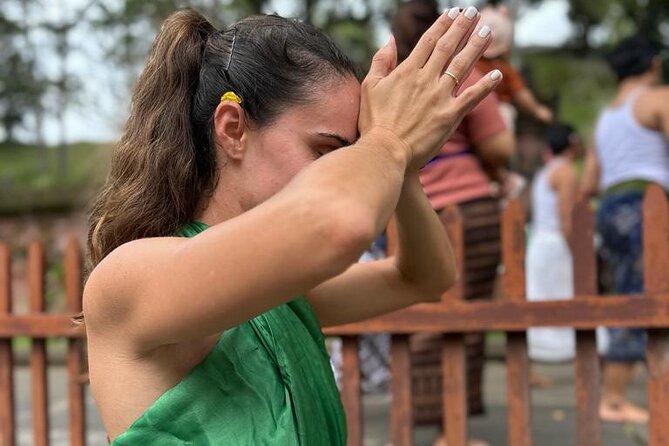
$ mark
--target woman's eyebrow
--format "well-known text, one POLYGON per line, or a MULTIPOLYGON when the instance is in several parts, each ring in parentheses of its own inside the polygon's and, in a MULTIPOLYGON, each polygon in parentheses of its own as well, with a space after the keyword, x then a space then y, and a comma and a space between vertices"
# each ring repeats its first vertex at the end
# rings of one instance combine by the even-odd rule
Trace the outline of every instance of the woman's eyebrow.
POLYGON ((316 133, 320 136, 326 137, 330 138, 335 139, 340 143, 342 147, 351 145, 354 143, 353 142, 339 135, 330 133, 322 132, 321 132, 316 133))

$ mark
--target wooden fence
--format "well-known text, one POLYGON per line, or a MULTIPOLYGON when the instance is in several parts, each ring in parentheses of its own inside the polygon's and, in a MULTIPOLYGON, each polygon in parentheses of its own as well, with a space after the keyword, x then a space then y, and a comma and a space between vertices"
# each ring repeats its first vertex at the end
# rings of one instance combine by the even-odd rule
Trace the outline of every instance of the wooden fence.
POLYGON ((64 259, 66 303, 68 314, 50 314, 45 312, 45 252, 41 243, 35 242, 29 246, 27 256, 27 278, 30 303, 30 313, 25 315, 12 314, 11 269, 11 259, 8 247, 0 244, 0 446, 14 446, 17 438, 15 415, 12 338, 22 336, 33 338, 29 360, 31 374, 33 446, 49 446, 49 427, 47 385, 47 362, 46 337, 66 337, 68 342, 66 355, 69 417, 70 445, 85 446, 85 428, 86 430, 84 393, 86 384, 84 357, 84 331, 72 325, 72 315, 79 313, 82 307, 82 271, 81 251, 76 241, 71 241, 66 248, 64 259))
MULTIPOLYGON (((574 211, 574 236, 572 240, 575 300, 526 303, 524 264, 525 218, 519 204, 513 201, 504 212, 502 226, 502 252, 505 269, 503 280, 503 300, 464 302, 462 284, 457 284, 439 303, 418 305, 364 322, 326 329, 326 334, 343 338, 343 382, 342 397, 347 414, 349 446, 362 446, 362 412, 358 355, 358 336, 365 332, 392 332, 391 354, 392 398, 390 421, 392 443, 396 446, 413 445, 409 335, 418 332, 443 332, 442 348, 444 427, 450 446, 465 446, 468 439, 464 333, 499 329, 507 334, 507 381, 508 441, 509 446, 533 445, 526 329, 536 326, 576 327, 575 391, 577 418, 577 445, 596 446, 603 444, 598 414, 600 374, 595 341, 595 328, 601 326, 649 327, 648 357, 648 400, 650 412, 649 440, 651 446, 669 446, 669 247, 669 212, 664 191, 654 186, 647 193, 644 204, 644 242, 645 290, 643 298, 628 296, 597 296, 596 260, 593 246, 594 218, 588 203, 580 203, 574 211)), ((28 249, 28 273, 31 313, 25 315, 13 314, 11 306, 11 262, 8 247, 0 245, 0 446, 15 445, 16 436, 11 338, 25 335, 33 339, 30 361, 32 394, 33 433, 35 446, 48 446, 48 424, 45 338, 64 337, 68 339, 67 364, 68 369, 70 437, 72 446, 85 446, 83 342, 84 332, 72 326, 71 315, 81 310, 81 251, 74 241, 65 251, 65 282, 68 314, 48 314, 44 312, 44 250, 38 242, 28 249)), ((451 210, 447 225, 461 266, 463 256, 462 226, 456 211, 451 210)))

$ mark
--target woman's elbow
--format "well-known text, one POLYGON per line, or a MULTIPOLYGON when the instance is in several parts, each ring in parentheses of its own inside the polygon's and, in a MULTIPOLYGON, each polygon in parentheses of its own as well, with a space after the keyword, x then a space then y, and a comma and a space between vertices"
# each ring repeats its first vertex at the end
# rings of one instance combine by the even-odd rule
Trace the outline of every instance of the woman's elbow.
POLYGON ((457 275, 454 269, 450 268, 444 272, 441 276, 436 288, 436 293, 441 297, 445 293, 449 291, 457 282, 457 275))
POLYGON ((419 294, 421 297, 420 301, 423 303, 433 303, 441 301, 443 295, 451 289, 457 282, 457 275, 454 269, 447 269, 437 276, 429 283, 420 284, 419 289, 419 294))
POLYGON ((375 229, 373 216, 362 213, 348 212, 350 213, 340 214, 330 220, 330 224, 327 232, 324 236, 330 251, 330 261, 333 267, 340 272, 344 271, 358 260, 365 250, 369 248, 375 237, 375 229))

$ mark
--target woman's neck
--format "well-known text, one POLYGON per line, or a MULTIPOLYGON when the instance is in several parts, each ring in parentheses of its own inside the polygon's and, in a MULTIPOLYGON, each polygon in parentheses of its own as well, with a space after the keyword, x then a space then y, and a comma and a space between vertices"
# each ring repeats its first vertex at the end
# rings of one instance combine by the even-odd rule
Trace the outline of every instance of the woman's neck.
POLYGON ((552 162, 565 161, 572 161, 573 159, 571 153, 564 152, 558 155, 555 155, 551 152, 544 152, 543 161, 544 161, 544 165, 547 165, 552 162))
POLYGON ((639 89, 647 88, 652 87, 655 83, 654 77, 646 74, 639 76, 635 76, 624 80, 620 83, 616 97, 613 104, 616 105, 623 101, 633 92, 639 89))
POLYGON ((210 226, 220 223, 240 215, 245 211, 241 202, 233 191, 223 184, 223 181, 219 181, 215 191, 211 197, 204 206, 202 210, 196 215, 195 219, 210 226))

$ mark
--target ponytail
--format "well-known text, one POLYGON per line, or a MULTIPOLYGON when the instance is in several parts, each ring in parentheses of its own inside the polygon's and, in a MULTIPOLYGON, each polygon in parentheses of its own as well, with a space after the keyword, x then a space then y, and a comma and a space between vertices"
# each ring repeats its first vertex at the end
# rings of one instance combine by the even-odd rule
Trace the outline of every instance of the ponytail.
POLYGON ((191 112, 207 40, 216 30, 203 16, 192 10, 182 10, 171 15, 163 24, 152 46, 146 66, 136 84, 132 98, 130 115, 123 135, 113 157, 110 174, 101 193, 93 204, 88 234, 89 265, 91 269, 116 247, 135 239, 170 235, 192 218, 201 200, 213 190, 216 180, 216 159, 211 150, 205 152, 195 145, 191 120, 191 112))

